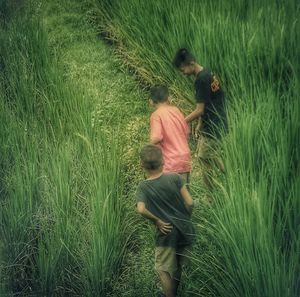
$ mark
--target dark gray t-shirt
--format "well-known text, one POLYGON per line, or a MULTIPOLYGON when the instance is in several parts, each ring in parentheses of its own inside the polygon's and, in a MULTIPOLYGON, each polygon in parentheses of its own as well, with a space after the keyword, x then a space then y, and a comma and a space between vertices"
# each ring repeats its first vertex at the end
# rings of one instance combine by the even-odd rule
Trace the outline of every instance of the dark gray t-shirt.
POLYGON ((167 174, 163 174, 159 177, 155 179, 142 181, 139 185, 136 194, 137 202, 144 202, 147 210, 165 222, 171 223, 173 227, 171 232, 166 235, 157 230, 156 237, 156 246, 167 246, 174 247, 179 249, 183 247, 191 244, 194 236, 194 230, 190 219, 190 215, 185 206, 183 198, 180 191, 184 184, 182 177, 175 173, 169 173, 167 174))

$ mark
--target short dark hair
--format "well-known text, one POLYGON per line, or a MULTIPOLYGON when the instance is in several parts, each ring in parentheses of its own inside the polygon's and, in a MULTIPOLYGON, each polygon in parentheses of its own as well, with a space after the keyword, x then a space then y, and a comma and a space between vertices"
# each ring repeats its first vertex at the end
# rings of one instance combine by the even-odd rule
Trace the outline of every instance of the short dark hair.
POLYGON ((190 52, 189 50, 185 48, 182 48, 178 50, 173 61, 174 66, 177 68, 191 64, 191 62, 195 62, 195 58, 194 57, 190 52))
POLYGON ((168 88, 164 85, 156 85, 150 89, 150 94, 151 98, 155 104, 156 103, 164 102, 168 99, 169 93, 168 88))
POLYGON ((163 161, 162 151, 161 151, 160 147, 157 146, 152 144, 148 144, 143 147, 140 152, 140 157, 142 164, 143 167, 147 170, 155 170, 159 168, 162 165, 163 161))

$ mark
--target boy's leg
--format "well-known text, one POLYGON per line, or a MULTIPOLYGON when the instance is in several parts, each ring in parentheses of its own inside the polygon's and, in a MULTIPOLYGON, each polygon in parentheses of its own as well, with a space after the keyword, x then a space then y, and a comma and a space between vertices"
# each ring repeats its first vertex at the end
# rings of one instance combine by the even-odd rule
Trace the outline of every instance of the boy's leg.
POLYGON ((163 271, 159 271, 159 274, 163 290, 163 291, 166 296, 167 297, 175 297, 176 295, 175 291, 174 282, 172 278, 168 272, 163 271))
POLYGON ((173 274, 173 278, 175 290, 175 296, 176 296, 180 282, 181 282, 181 278, 183 267, 185 267, 187 266, 189 262, 189 258, 188 257, 191 251, 191 246, 185 246, 187 247, 180 248, 177 252, 176 257, 177 255, 177 271, 173 274))
POLYGON ((217 144, 215 140, 201 135, 198 141, 197 152, 198 157, 201 164, 203 175, 203 181, 206 188, 206 196, 207 202, 211 203, 213 201, 212 196, 213 191, 215 186, 214 184, 213 177, 215 174, 215 169, 217 168, 223 172, 225 171, 223 161, 216 157, 216 150, 217 144))
POLYGON ((174 274, 172 280, 173 278, 173 283, 175 295, 176 296, 178 289, 181 279, 182 269, 180 265, 179 265, 177 270, 174 274))
POLYGON ((173 279, 173 275, 174 273, 177 269, 177 257, 175 248, 171 247, 156 247, 155 254, 155 267, 157 271, 159 274, 164 294, 168 297, 170 296, 171 297, 176 296, 175 289, 175 283, 173 279))

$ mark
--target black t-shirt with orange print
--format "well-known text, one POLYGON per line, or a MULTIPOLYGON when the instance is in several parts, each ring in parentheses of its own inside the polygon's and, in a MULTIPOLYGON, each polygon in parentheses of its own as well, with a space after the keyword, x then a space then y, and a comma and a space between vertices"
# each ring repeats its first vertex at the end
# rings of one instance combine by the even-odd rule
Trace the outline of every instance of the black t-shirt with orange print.
POLYGON ((216 76, 211 72, 209 68, 204 68, 196 75, 195 86, 195 98, 197 103, 204 103, 205 105, 204 113, 202 116, 202 131, 206 136, 211 137, 219 137, 221 128, 227 130, 227 124, 225 108, 225 99, 224 94, 221 88, 220 83, 216 76))

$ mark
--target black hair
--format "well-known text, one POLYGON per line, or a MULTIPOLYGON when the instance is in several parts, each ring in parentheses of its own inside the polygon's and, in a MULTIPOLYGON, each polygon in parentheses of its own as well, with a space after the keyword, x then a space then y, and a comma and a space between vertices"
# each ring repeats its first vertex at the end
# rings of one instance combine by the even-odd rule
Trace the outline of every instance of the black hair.
POLYGON ((158 103, 167 101, 169 94, 168 88, 166 86, 162 85, 157 85, 153 87, 152 87, 150 91, 151 99, 152 99, 154 103, 158 103))
POLYGON ((188 49, 184 48, 182 48, 178 50, 174 58, 173 63, 176 68, 180 68, 179 67, 188 65, 192 62, 195 62, 195 60, 194 56, 190 53, 188 49))
POLYGON ((147 170, 155 170, 159 168, 162 164, 163 160, 162 152, 160 148, 160 147, 157 146, 152 144, 148 144, 141 149, 140 153, 140 157, 142 164, 143 167, 147 170))

